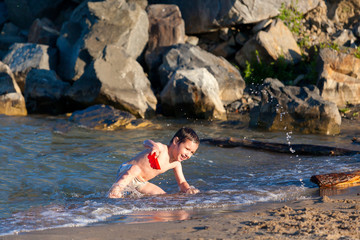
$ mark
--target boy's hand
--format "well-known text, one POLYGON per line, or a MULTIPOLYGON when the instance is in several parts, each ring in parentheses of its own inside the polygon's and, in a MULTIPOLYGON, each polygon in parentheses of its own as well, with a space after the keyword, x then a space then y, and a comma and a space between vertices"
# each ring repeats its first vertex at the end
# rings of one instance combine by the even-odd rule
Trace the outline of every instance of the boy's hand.
POLYGON ((151 155, 153 155, 155 152, 155 157, 158 158, 160 154, 160 149, 158 145, 154 145, 154 146, 151 151, 151 155))
POLYGON ((159 150, 155 149, 151 151, 150 155, 154 155, 155 158, 158 158, 159 156, 159 150))
POLYGON ((123 197, 123 193, 124 189, 120 184, 116 183, 114 184, 113 184, 107 195, 108 198, 121 198, 123 197))
POLYGON ((159 157, 160 152, 160 148, 159 144, 151 140, 145 140, 143 143, 143 144, 146 148, 150 148, 151 150, 150 155, 153 155, 155 152, 155 156, 156 158, 159 157))
POLYGON ((185 193, 188 194, 196 194, 200 192, 200 190, 199 190, 194 187, 191 187, 187 189, 185 193))

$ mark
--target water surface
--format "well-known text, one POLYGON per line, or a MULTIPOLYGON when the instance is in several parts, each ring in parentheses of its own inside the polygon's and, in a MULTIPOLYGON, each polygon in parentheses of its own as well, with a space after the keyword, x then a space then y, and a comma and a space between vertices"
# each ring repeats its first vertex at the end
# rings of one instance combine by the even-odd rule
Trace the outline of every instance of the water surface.
POLYGON ((359 130, 352 126, 338 136, 310 135, 303 135, 290 132, 262 132, 249 129, 242 124, 222 124, 214 122, 160 119, 154 121, 160 128, 129 130, 120 130, 111 132, 90 130, 70 124, 66 119, 42 116, 18 117, 0 116, 0 235, 12 234, 27 231, 67 226, 82 226, 90 224, 113 222, 165 221, 179 219, 185 219, 192 215, 233 210, 243 210, 260 202, 283 201, 319 196, 319 189, 309 180, 312 175, 333 172, 349 171, 359 169, 360 156, 321 157, 307 156, 298 156, 296 152, 292 154, 282 154, 243 148, 223 148, 202 144, 193 158, 183 163, 184 174, 188 182, 201 190, 200 194, 190 196, 178 193, 178 188, 171 170, 151 181, 163 188, 169 194, 165 196, 150 196, 132 195, 125 199, 107 199, 105 195, 114 180, 118 166, 143 149, 142 142, 147 139, 168 143, 175 131, 185 125, 194 128, 201 138, 234 137, 290 144, 301 143, 343 147, 360 151, 360 146, 351 144, 351 138, 359 134, 359 130))

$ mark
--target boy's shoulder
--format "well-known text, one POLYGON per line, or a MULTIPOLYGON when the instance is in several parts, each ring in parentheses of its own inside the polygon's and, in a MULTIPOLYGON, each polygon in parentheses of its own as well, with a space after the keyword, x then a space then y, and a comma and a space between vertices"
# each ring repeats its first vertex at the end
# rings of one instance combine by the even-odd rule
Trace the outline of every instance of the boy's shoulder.
POLYGON ((179 167, 182 168, 182 166, 181 162, 176 161, 172 163, 172 169, 179 168, 179 167))
POLYGON ((160 149, 160 150, 164 151, 165 149, 167 152, 168 148, 167 145, 160 142, 156 142, 156 143, 160 149))

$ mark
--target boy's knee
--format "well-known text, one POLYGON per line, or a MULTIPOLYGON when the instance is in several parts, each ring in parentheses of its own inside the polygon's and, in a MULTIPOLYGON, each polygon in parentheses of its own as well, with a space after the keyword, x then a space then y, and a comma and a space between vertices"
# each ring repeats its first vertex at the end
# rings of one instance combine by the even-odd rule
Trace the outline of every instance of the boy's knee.
POLYGON ((139 192, 144 193, 142 194, 146 194, 157 195, 166 194, 166 192, 162 189, 154 184, 150 183, 148 183, 145 185, 140 189, 139 188, 139 192))

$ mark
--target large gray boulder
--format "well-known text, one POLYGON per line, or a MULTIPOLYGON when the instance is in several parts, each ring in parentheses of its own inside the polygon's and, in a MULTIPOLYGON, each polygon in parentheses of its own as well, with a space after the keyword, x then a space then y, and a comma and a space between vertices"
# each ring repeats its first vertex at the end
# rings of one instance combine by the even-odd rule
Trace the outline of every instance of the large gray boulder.
POLYGON ((313 86, 306 87, 286 86, 278 80, 267 78, 259 91, 261 91, 261 101, 258 107, 253 108, 250 113, 250 126, 253 127, 260 128, 272 131, 295 131, 308 134, 309 133, 332 135, 340 133, 341 117, 337 107, 334 103, 324 100, 319 94, 319 90, 313 86))
POLYGON ((221 57, 218 57, 210 53, 203 50, 199 47, 188 44, 179 44, 173 46, 163 55, 162 63, 159 68, 159 73, 162 86, 165 86, 172 76, 177 70, 185 70, 201 68, 206 68, 209 73, 215 78, 218 83, 219 89, 219 96, 224 105, 226 105, 241 98, 245 87, 245 83, 239 71, 230 63, 225 59, 221 57))
POLYGON ((86 67, 95 59, 102 54, 104 47, 110 44, 123 47, 128 55, 137 58, 142 52, 145 47, 148 40, 148 17, 145 8, 144 0, 137 1, 125 0, 104 0, 106 1, 83 2, 74 10, 70 20, 63 24, 57 44, 60 54, 60 63, 58 69, 59 75, 68 80, 78 80, 84 72, 86 67))
MULTIPOLYGON (((240 24, 247 24, 260 22, 260 21, 277 16, 282 5, 288 6, 295 2, 294 0, 246 0, 248 1, 240 0, 194 0, 190 1, 178 0, 149 0, 149 4, 157 3, 178 5, 182 13, 182 15, 185 21, 186 29, 186 34, 194 34, 208 32, 212 30, 221 28, 222 27, 228 27, 240 24)), ((296 6, 298 10, 304 13, 316 7, 320 0, 314 0, 310 1, 296 1, 296 2, 296 6)))
POLYGON ((36 19, 31 26, 29 30, 28 37, 28 42, 31 43, 43 44, 48 45, 52 47, 56 47, 56 43, 57 39, 58 38, 60 33, 59 32, 56 28, 52 21, 46 18, 41 18, 43 19, 36 19))
POLYGON ((329 48, 325 48, 320 50, 318 61, 319 79, 317 83, 322 97, 327 100, 336 103, 337 106, 342 107, 346 106, 348 104, 360 104, 360 59, 357 58, 350 54, 346 54, 329 48))
POLYGON ((56 61, 56 50, 46 45, 29 43, 16 43, 11 46, 10 50, 6 56, 4 57, 3 62, 9 66, 14 75, 15 79, 23 93, 24 90, 26 75, 33 69, 40 69, 51 70, 55 69, 56 61))
POLYGON ((66 112, 66 102, 65 95, 66 91, 70 88, 70 84, 59 79, 54 71, 50 70, 38 69, 32 69, 27 75, 24 94, 26 102, 26 106, 30 114, 31 113, 36 113, 49 114, 56 115, 61 114, 66 112))
POLYGON ((23 29, 27 29, 32 23, 36 18, 46 17, 44 16, 50 17, 57 13, 59 5, 65 0, 4 0, 7 8, 8 14, 10 21, 14 23, 23 29))
POLYGON ((246 42, 244 46, 237 53, 235 58, 238 64, 243 67, 246 67, 246 62, 253 62, 258 57, 259 57, 262 62, 267 62, 269 63, 277 60, 280 58, 284 58, 284 60, 290 63, 298 63, 301 59, 301 50, 291 32, 288 28, 282 21, 278 19, 271 24, 268 29, 263 31, 259 31, 253 38, 246 42), (258 53, 258 56, 255 54, 258 53))
POLYGON ((103 52, 103 54, 99 56, 90 64, 81 78, 74 83, 67 93, 67 96, 74 102, 84 106, 92 105, 100 103, 107 104, 119 109, 125 110, 138 117, 151 117, 155 112, 157 100, 150 87, 150 82, 147 78, 140 64, 126 53, 123 48, 113 45, 108 45, 103 52))
POLYGON ((169 115, 174 115, 180 117, 187 117, 207 119, 215 119, 226 120, 226 112, 219 95, 219 85, 215 78, 204 68, 198 68, 194 69, 177 70, 161 93, 161 101, 164 114, 169 115))
POLYGON ((0 114, 24 116, 27 115, 27 111, 24 98, 17 83, 16 82, 12 73, 9 67, 5 63, 0 62, 0 114))

